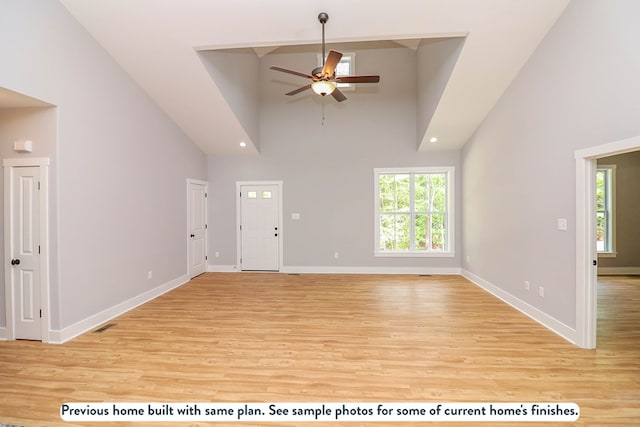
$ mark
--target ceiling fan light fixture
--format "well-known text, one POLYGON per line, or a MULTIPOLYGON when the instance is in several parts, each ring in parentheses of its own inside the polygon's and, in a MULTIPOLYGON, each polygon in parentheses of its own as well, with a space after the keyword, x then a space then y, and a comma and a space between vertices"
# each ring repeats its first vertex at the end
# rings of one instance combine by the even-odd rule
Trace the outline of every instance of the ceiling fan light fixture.
POLYGON ((319 95, 324 96, 331 94, 336 88, 335 82, 321 80, 312 83, 311 87, 314 92, 319 95))

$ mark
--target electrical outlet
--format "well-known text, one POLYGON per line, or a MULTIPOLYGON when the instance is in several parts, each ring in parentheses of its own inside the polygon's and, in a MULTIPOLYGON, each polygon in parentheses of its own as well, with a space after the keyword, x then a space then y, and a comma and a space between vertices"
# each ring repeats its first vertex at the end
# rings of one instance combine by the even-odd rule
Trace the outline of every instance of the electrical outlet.
POLYGON ((218 258, 219 258, 220 254, 217 250, 215 253, 215 257, 218 258))
POLYGON ((530 283, 529 281, 525 281, 524 283, 525 287, 525 290, 529 291, 530 289, 530 283))
POLYGON ((468 254, 466 257, 466 262, 469 263, 470 263, 470 257, 468 254))
POLYGON ((540 297, 544 297, 544 288, 540 286, 539 288, 538 286, 538 293, 540 297))
POLYGON ((334 258, 337 259, 339 258, 339 252, 336 251, 334 254, 334 258))
POLYGON ((152 271, 148 271, 148 279, 151 279, 153 277, 153 273, 152 271))

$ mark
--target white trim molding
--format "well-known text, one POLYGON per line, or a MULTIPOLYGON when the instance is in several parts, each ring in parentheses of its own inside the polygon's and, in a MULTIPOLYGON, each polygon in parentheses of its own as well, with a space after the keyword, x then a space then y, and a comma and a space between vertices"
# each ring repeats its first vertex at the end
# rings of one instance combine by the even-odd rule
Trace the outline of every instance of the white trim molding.
POLYGON ((598 267, 598 275, 640 275, 640 267, 598 267))
POLYGON ((400 274, 423 275, 461 275, 461 269, 452 267, 451 268, 443 267, 379 267, 363 266, 359 267, 355 266, 348 267, 334 266, 285 266, 282 271, 283 273, 296 274, 400 274))
POLYGON ((51 343, 62 344, 105 323, 139 306, 189 282, 188 276, 184 275, 130 299, 100 312, 76 323, 61 330, 52 330, 50 333, 51 343))
POLYGON ((576 339, 576 330, 568 326, 538 309, 514 296, 471 272, 463 270, 461 275, 474 284, 488 292, 541 325, 573 344, 577 344, 576 339))
MULTIPOLYGON (((461 269, 456 267, 383 267, 361 266, 288 266, 284 265, 278 273, 291 274, 396 274, 419 275, 461 275, 461 269)), ((242 272, 236 265, 209 265, 208 272, 219 273, 242 272)))
POLYGON ((236 265, 223 265, 209 264, 207 267, 207 272, 238 272, 240 271, 237 267, 236 265))

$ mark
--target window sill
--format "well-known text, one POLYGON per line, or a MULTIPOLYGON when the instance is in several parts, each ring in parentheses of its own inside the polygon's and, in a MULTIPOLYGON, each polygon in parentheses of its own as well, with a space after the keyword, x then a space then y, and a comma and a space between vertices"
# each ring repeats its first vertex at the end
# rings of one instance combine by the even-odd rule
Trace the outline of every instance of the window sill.
POLYGON ((443 258, 441 257, 451 258, 455 257, 455 252, 406 252, 394 252, 389 251, 385 252, 377 252, 373 255, 376 257, 436 257, 443 258))
POLYGON ((598 252, 597 255, 600 258, 614 258, 617 256, 617 252, 598 252))

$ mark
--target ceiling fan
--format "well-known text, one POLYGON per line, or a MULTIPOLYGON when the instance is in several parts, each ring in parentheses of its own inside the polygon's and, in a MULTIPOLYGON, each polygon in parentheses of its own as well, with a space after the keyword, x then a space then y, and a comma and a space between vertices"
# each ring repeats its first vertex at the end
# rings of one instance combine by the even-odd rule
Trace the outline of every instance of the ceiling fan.
POLYGON ((274 70, 310 79, 311 83, 286 93, 285 95, 291 96, 309 89, 322 96, 331 95, 339 102, 346 100, 346 96, 337 88, 337 83, 378 83, 380 79, 379 75, 356 76, 335 76, 335 70, 344 53, 334 50, 330 50, 327 57, 325 54, 325 32, 324 27, 329 18, 327 13, 323 12, 318 15, 318 19, 322 26, 322 57, 323 65, 312 70, 310 74, 300 72, 276 66, 269 67, 274 70))

